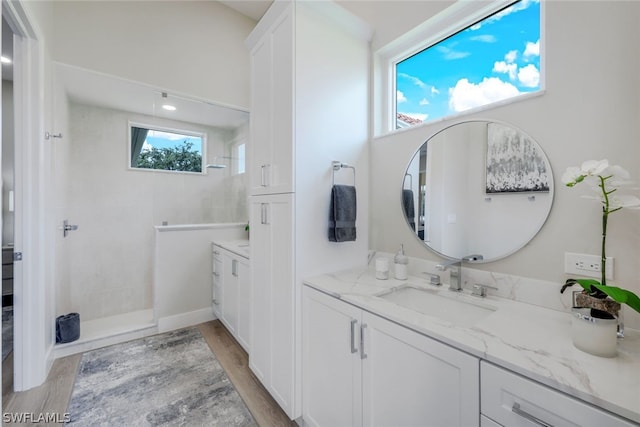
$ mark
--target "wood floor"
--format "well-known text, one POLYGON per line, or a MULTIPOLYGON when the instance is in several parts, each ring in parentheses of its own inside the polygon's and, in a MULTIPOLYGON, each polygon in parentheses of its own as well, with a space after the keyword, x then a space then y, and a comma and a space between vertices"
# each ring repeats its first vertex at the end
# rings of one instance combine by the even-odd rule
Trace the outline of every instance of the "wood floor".
MULTIPOLYGON (((285 427, 298 426, 295 422, 289 420, 287 416, 277 404, 249 369, 248 364, 248 355, 240 346, 219 321, 215 320, 198 325, 200 331, 260 427, 285 427)), ((3 413, 31 413, 35 414, 53 413, 64 414, 67 409, 81 358, 80 354, 57 359, 54 363, 46 382, 38 387, 24 392, 14 393, 11 389, 12 367, 13 359, 11 354, 3 363, 3 413)))

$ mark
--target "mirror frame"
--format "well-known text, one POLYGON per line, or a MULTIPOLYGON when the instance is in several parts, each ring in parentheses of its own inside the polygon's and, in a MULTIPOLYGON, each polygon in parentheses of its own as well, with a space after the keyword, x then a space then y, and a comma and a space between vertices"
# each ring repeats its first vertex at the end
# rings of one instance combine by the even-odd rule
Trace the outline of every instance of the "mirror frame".
MULTIPOLYGON (((549 177, 548 182, 549 187, 548 194, 550 195, 549 206, 543 219, 541 218, 539 225, 531 235, 526 238, 524 242, 514 246, 515 247, 495 257, 479 260, 473 260, 472 263, 477 264, 494 262, 508 257, 519 251, 531 242, 540 232, 548 220, 552 209, 555 197, 555 191, 553 171, 549 158, 538 142, 527 133, 520 128, 512 124, 500 120, 480 118, 474 118, 472 119, 460 120, 442 127, 431 133, 415 151, 406 164, 403 170, 403 174, 400 181, 400 210, 407 226, 413 236, 428 250, 446 259, 451 260, 460 259, 443 253, 427 244, 424 240, 420 239, 416 230, 412 229, 403 206, 403 191, 405 187, 406 174, 415 158, 430 140, 450 128, 467 123, 494 123, 512 128, 522 134, 527 138, 535 143, 537 147, 544 159, 549 177)), ((484 166, 486 169, 486 157, 487 147, 485 147, 485 162, 484 166)), ((493 197, 494 193, 487 193, 487 197, 493 197)), ((526 194, 530 192, 520 192, 514 194, 526 194)))

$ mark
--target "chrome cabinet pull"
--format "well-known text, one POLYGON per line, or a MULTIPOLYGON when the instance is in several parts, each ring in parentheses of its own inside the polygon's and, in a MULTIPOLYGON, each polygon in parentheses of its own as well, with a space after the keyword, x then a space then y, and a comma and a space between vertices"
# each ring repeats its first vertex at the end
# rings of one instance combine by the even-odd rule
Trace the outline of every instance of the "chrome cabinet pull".
POLYGON ((362 324, 360 327, 360 343, 361 359, 365 359, 367 358, 367 354, 365 353, 364 344, 364 329, 368 327, 367 326, 366 324, 362 324))
POLYGON ((262 164, 264 165, 261 165, 261 186, 264 187, 266 186, 265 173, 265 169, 266 165, 262 164))
POLYGON ((271 184, 271 164, 266 164, 265 167, 266 172, 268 172, 265 175, 265 187, 269 187, 271 184))
POLYGON ((236 277, 238 276, 237 271, 237 267, 238 261, 234 259, 233 261, 232 259, 232 276, 236 277))
POLYGON ((546 422, 525 411, 520 408, 520 404, 515 401, 512 407, 512 412, 538 425, 544 427, 553 427, 553 425, 546 422))
POLYGON ((266 203, 262 203, 261 206, 261 224, 266 225, 270 224, 269 223, 268 212, 266 203))
POLYGON ((352 319, 350 325, 351 323, 351 353, 357 353, 358 349, 356 348, 355 339, 355 328, 358 320, 352 319))

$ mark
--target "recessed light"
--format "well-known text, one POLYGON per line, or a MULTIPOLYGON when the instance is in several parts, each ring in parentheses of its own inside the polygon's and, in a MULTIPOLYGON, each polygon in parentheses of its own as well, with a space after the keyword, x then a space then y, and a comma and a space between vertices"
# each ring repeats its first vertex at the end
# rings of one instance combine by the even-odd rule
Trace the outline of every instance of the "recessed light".
POLYGON ((0 58, 0 62, 4 64, 8 64, 12 63, 12 61, 11 59, 4 56, 1 56, 0 58))
POLYGON ((162 104, 162 108, 169 111, 175 111, 176 109, 176 107, 172 105, 168 104, 164 104, 163 106, 162 104))

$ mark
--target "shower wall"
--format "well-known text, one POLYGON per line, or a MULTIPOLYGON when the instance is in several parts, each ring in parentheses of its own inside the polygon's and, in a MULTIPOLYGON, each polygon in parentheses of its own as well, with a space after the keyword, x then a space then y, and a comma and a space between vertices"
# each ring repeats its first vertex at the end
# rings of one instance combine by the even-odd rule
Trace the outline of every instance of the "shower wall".
POLYGON ((75 311, 85 320, 152 308, 152 278, 154 235, 154 226, 163 224, 190 224, 224 222, 242 222, 247 220, 245 174, 231 175, 231 169, 209 169, 205 175, 147 171, 129 169, 127 164, 129 120, 152 125, 207 133, 207 158, 209 163, 217 156, 229 155, 231 145, 246 138, 246 127, 233 131, 200 126, 92 106, 70 103, 68 117, 69 135, 58 143, 69 145, 61 150, 69 158, 59 160, 66 165, 66 184, 60 190, 65 193, 67 219, 80 227, 59 244, 58 258, 66 265, 66 282, 58 283, 57 314, 75 311))

